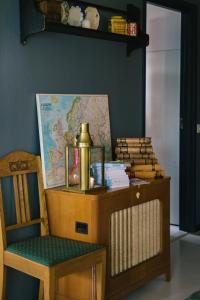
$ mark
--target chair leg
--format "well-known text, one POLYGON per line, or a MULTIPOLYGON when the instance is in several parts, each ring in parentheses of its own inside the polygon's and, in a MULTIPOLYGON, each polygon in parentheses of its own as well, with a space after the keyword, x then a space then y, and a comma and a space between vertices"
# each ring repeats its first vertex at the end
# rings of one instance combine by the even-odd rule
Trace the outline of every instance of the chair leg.
POLYGON ((44 300, 44 284, 42 280, 40 280, 39 291, 38 300, 44 300))
POLYGON ((96 280, 96 265, 93 265, 92 268, 92 287, 91 296, 91 300, 96 300, 97 298, 97 290, 96 285, 97 287, 96 280))
POLYGON ((104 300, 105 298, 105 287, 106 269, 106 256, 105 251, 103 255, 102 254, 102 259, 101 263, 97 264, 96 267, 96 299, 99 300, 104 300))
POLYGON ((44 283, 44 300, 55 300, 55 296, 56 288, 55 290, 56 283, 55 281, 56 277, 55 279, 55 274, 53 270, 50 270, 47 277, 45 278, 44 283))
POLYGON ((1 265, 0 268, 0 298, 1 300, 5 300, 5 296, 6 282, 6 269, 7 269, 5 265, 1 265))

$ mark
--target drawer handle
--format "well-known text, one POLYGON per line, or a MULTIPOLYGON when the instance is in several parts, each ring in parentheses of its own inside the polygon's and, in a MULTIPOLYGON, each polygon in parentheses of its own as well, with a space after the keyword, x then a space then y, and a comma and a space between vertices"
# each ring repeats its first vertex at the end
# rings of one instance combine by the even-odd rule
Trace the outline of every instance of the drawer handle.
POLYGON ((139 199, 140 197, 140 192, 137 192, 136 194, 136 198, 139 199))

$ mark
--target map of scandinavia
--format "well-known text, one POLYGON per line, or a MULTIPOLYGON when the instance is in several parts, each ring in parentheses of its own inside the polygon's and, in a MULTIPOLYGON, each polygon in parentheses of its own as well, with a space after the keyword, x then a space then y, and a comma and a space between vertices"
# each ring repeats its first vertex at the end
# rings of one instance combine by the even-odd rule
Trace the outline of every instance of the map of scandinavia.
POLYGON ((111 144, 110 125, 108 103, 108 95, 60 95, 36 94, 37 101, 38 119, 39 126, 40 142, 43 172, 44 186, 46 188, 65 185, 65 148, 66 144, 71 144, 74 137, 78 134, 78 130, 81 122, 88 122, 90 127, 90 132, 94 145, 105 145, 105 156, 106 160, 111 160, 111 144))

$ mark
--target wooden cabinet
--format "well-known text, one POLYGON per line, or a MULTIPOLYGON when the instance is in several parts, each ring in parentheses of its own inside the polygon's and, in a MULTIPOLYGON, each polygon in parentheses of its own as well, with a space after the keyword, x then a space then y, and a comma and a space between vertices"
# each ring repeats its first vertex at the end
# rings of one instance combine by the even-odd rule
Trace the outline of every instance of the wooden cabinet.
MULTIPOLYGON (((62 189, 51 189, 47 190, 47 199, 51 234, 89 242, 101 243, 107 245, 107 266, 106 289, 106 299, 119 299, 128 292, 142 285, 153 278, 165 273, 167 279, 170 280, 170 252, 169 221, 169 200, 170 178, 153 180, 150 184, 109 191, 105 191, 89 194, 80 194, 63 191, 62 189)), ((92 299, 91 275, 89 271, 65 278, 60 281, 58 289, 59 299, 68 299, 87 300, 92 299)))

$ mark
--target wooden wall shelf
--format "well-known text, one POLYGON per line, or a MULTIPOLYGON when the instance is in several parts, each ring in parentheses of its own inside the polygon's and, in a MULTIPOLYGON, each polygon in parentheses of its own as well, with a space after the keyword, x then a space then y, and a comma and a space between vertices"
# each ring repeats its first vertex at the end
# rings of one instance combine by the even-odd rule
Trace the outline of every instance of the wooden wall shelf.
MULTIPOLYGON (((80 27, 75 27, 67 25, 60 23, 49 22, 44 14, 43 14, 37 9, 36 4, 34 0, 20 0, 20 15, 21 37, 21 43, 25 45, 27 42, 27 40, 31 35, 42 32, 51 32, 69 34, 91 38, 95 38, 117 42, 126 43, 127 45, 127 55, 129 56, 133 50, 144 47, 148 46, 149 42, 149 36, 143 32, 139 32, 138 36, 136 37, 129 36, 118 34, 113 33, 106 31, 88 29, 80 27)), ((85 2, 83 3, 87 5, 94 6, 99 10, 106 11, 115 15, 126 15, 127 12, 98 5, 90 4, 85 2)), ((139 24, 139 19, 138 8, 133 7, 133 11, 135 8, 137 21, 139 24)))

